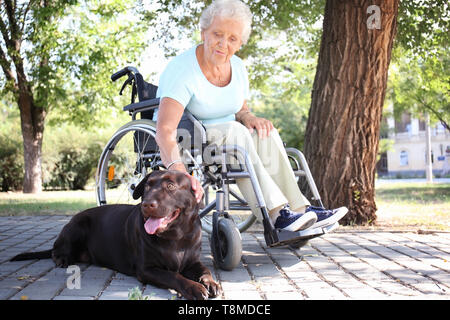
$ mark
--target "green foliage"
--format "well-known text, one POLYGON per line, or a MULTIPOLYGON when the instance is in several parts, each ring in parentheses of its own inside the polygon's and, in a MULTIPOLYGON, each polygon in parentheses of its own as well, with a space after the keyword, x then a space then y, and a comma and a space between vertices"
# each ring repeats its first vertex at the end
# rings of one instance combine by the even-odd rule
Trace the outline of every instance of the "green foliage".
MULTIPOLYGON (((239 50, 237 55, 248 61, 248 69, 252 89, 261 89, 267 86, 266 82, 272 77, 283 72, 284 65, 289 62, 297 63, 306 55, 315 55, 318 51, 321 32, 321 25, 317 23, 322 19, 325 1, 303 1, 291 0, 281 1, 262 0, 258 1, 243 1, 249 5, 253 15, 252 32, 248 43, 239 50)), ((155 38, 165 50, 167 56, 173 55, 178 52, 177 43, 183 39, 192 39, 191 35, 195 30, 199 31, 199 18, 202 11, 212 1, 188 0, 159 0, 158 18, 153 21, 153 26, 159 26, 155 38)))
MULTIPOLYGON (((92 127, 88 130, 81 129, 77 126, 65 124, 57 126, 47 126, 43 143, 42 156, 43 186, 47 189, 81 189, 93 182, 95 171, 100 154, 107 140, 118 127, 128 121, 130 116, 123 112, 108 120, 110 129, 92 127)), ((21 190, 24 172, 22 143, 22 137, 20 133, 20 120, 18 110, 12 105, 0 102, 0 184, 4 186, 0 191, 15 190, 21 190)))
POLYGON ((391 64, 388 88, 388 97, 394 104, 394 115, 397 117, 406 111, 421 119, 425 113, 429 113, 432 122, 439 121, 450 131, 450 76, 448 72, 450 69, 450 53, 448 48, 436 48, 437 55, 433 57, 428 57, 414 56, 410 50, 405 50, 401 47, 397 47, 395 53, 399 57, 391 64))
POLYGON ((138 287, 133 287, 135 288, 129 289, 128 294, 128 300, 149 300, 150 297, 148 296, 144 296, 142 293, 141 289, 138 287))
POLYGON ((23 169, 24 163, 22 145, 22 138, 20 134, 20 125, 18 117, 18 110, 3 100, 0 100, 0 180, 0 191, 13 191, 21 189, 24 175, 23 169))
POLYGON ((448 47, 449 43, 448 32, 450 28, 449 9, 449 4, 447 0, 412 0, 408 1, 400 1, 399 13, 397 21, 398 29, 396 40, 398 45, 408 50, 410 50, 415 54, 425 57, 436 54, 435 49, 448 47))
POLYGON ((282 139, 288 147, 294 147, 299 149, 303 149, 304 139, 304 135, 306 127, 307 115, 303 106, 290 102, 283 103, 282 101, 275 101, 275 99, 269 99, 263 102, 265 104, 258 108, 256 110, 255 114, 257 115, 271 120, 275 128, 277 128, 282 139))
POLYGON ((448 70, 450 70, 450 59, 448 30, 450 26, 449 7, 448 1, 442 0, 434 1, 429 0, 413 1, 400 1, 397 38, 389 73, 388 92, 388 99, 394 103, 394 116, 398 116, 405 112, 412 113, 415 117, 422 118, 425 113, 429 113, 433 123, 439 121, 450 131, 450 78, 448 70))
POLYGON ((134 8, 134 1, 90 1, 83 6, 71 7, 66 20, 67 27, 62 30, 62 36, 61 45, 56 49, 61 60, 59 74, 64 76, 64 99, 59 101, 58 115, 53 119, 57 121, 65 121, 80 124, 86 128, 95 124, 104 123, 103 119, 111 118, 112 114, 104 109, 111 108, 111 99, 117 95, 119 84, 112 86, 109 78, 111 74, 126 65, 136 65, 136 61, 145 47, 146 43, 144 35, 147 28, 146 23, 138 7, 134 8))
MULTIPOLYGON (((106 126, 123 114, 120 110, 129 97, 116 97, 121 83, 111 84, 109 76, 126 64, 140 67, 138 61, 149 40, 148 30, 156 29, 151 40, 165 49, 167 56, 179 53, 181 42, 191 38, 192 44, 199 39, 199 16, 203 9, 212 0, 160 0, 151 2, 124 0, 56 0, 51 2, 19 1, 14 12, 16 20, 21 27, 16 34, 6 32, 13 39, 22 39, 20 52, 6 51, 6 41, 0 36, 0 46, 9 57, 4 61, 11 64, 20 53, 36 105, 48 111, 47 123, 52 126, 45 131, 43 168, 45 184, 50 182, 58 162, 62 168, 76 168, 80 171, 84 170, 75 160, 86 156, 83 152, 91 147, 87 144, 80 145, 81 140, 98 142, 96 135, 98 126, 106 126), (70 130, 72 137, 56 130, 65 121, 95 132, 89 137, 70 130), (65 147, 54 139, 53 134, 66 140, 65 147)), ((249 105, 257 114, 272 120, 287 144, 302 149, 305 126, 310 104, 310 96, 319 48, 325 1, 300 1, 244 0, 250 7, 254 15, 251 39, 238 53, 248 67, 253 97, 249 105)), ((435 121, 440 120, 449 123, 449 106, 448 1, 415 0, 400 2, 397 38, 388 87, 388 96, 395 104, 396 113, 404 109, 420 115, 426 110, 435 121)), ((3 100, 13 102, 17 96, 13 83, 1 74, 0 85, 3 100)), ((1 24, 9 28, 9 20, 3 1, 0 5, 1 24)), ((0 132, 11 132, 9 123, 2 121, 0 132)), ((15 143, 15 147, 21 144, 20 136, 15 143)), ((6 137, 1 142, 6 151, 6 137)), ((14 130, 21 131, 18 124, 14 130)), ((151 72, 151 66, 145 67, 151 72)))
POLYGON ((101 144, 93 143, 86 148, 75 147, 69 146, 59 151, 59 156, 57 160, 53 165, 49 182, 44 182, 44 188, 47 189, 70 190, 80 190, 84 189, 89 180, 93 178, 95 170, 101 151, 101 144))
POLYGON ((20 143, 16 142, 21 140, 18 134, 14 134, 12 135, 0 132, 0 191, 21 190, 24 174, 23 169, 24 163, 22 149, 20 143))
POLYGON ((43 170, 43 185, 45 189, 62 190, 75 190, 84 189, 89 182, 93 182, 95 171, 102 149, 106 143, 106 137, 109 136, 109 132, 100 135, 98 130, 82 131, 78 127, 71 125, 64 125, 56 128, 50 127, 44 140, 42 164, 43 170))
MULTIPOLYGON (((111 74, 126 65, 136 65, 148 41, 146 34, 149 21, 153 19, 152 11, 147 10, 143 3, 130 0, 95 0, 91 1, 57 0, 50 2, 23 1, 15 9, 13 19, 15 24, 23 25, 23 29, 9 36, 19 39, 22 44, 21 52, 7 51, 12 57, 9 61, 5 57, 5 65, 14 61, 14 56, 20 56, 26 66, 25 73, 30 85, 35 105, 44 109, 51 114, 50 123, 55 124, 66 122, 77 124, 87 128, 93 124, 100 125, 107 124, 104 120, 113 115, 111 101, 117 94, 120 84, 112 86, 109 78, 111 74)), ((6 24, 5 28, 14 29, 6 13, 6 7, 3 3, 0 7, 0 16, 6 24)), ((0 85, 4 93, 14 91, 17 100, 19 92, 13 90, 14 86, 0 78, 0 85)), ((0 36, 0 47, 5 48, 11 46, 0 36)))
POLYGON ((252 109, 257 115, 271 120, 276 128, 278 129, 281 137, 288 147, 294 147, 299 149, 303 149, 304 139, 309 108, 311 101, 311 91, 314 74, 315 60, 311 59, 303 62, 285 64, 285 70, 279 75, 273 77, 267 81, 264 90, 259 91, 262 92, 255 97, 255 104, 252 109))

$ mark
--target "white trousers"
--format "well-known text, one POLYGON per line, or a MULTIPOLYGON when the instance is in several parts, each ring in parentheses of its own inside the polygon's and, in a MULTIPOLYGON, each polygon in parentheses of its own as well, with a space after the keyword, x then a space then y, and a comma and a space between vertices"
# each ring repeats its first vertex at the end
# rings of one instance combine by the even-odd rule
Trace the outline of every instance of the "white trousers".
MULTIPOLYGON (((282 141, 277 130, 273 128, 267 137, 263 138, 259 138, 255 129, 252 134, 244 125, 236 121, 222 123, 205 125, 208 143, 214 143, 219 146, 224 145, 238 145, 246 150, 253 165, 262 193, 266 206, 269 211, 288 203, 294 211, 310 204, 298 188, 297 182, 291 166, 282 141)), ((257 206, 257 202, 250 179, 246 178, 235 179, 239 189, 247 202, 248 202, 253 214, 261 221, 262 217, 261 211, 257 206)))

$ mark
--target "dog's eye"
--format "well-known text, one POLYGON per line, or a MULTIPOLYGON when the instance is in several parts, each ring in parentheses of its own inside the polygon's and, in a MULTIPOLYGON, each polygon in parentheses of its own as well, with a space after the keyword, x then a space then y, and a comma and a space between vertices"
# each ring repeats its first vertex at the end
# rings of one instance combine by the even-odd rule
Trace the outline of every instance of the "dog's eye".
POLYGON ((171 191, 175 190, 177 188, 175 184, 173 183, 168 183, 167 185, 167 189, 169 189, 171 191))

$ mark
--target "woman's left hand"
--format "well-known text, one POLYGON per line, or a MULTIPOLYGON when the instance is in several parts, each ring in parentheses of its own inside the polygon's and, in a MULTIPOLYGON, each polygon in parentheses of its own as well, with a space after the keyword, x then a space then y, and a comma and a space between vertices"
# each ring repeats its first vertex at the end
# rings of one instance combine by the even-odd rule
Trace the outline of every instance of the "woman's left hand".
POLYGON ((242 119, 242 123, 249 129, 250 133, 252 133, 254 128, 255 130, 256 128, 259 138, 266 138, 274 127, 271 121, 264 118, 261 118, 249 113, 242 119))

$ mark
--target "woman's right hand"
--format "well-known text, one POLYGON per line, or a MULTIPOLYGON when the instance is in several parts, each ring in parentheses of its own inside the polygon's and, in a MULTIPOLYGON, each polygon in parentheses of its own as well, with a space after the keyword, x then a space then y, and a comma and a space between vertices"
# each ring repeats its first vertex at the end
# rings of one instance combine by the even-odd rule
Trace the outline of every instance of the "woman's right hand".
POLYGON ((196 199, 197 203, 200 203, 202 200, 204 193, 203 187, 202 186, 198 179, 195 177, 186 172, 186 175, 190 178, 192 186, 196 199))
POLYGON ((181 162, 177 162, 170 166, 170 170, 174 170, 182 172, 189 178, 191 182, 192 188, 194 192, 197 203, 200 203, 203 197, 204 193, 204 191, 200 182, 197 178, 191 175, 187 172, 183 163, 181 162))

